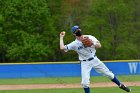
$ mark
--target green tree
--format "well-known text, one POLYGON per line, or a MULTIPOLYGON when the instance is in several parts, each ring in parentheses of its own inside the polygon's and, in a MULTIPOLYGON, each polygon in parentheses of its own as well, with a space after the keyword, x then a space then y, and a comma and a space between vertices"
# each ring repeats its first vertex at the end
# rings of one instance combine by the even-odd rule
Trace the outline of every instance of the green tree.
POLYGON ((137 50, 137 44, 133 42, 133 38, 132 37, 130 41, 130 36, 128 35, 134 36, 134 31, 132 31, 136 28, 133 26, 132 27, 134 15, 133 17, 133 10, 134 12, 133 3, 134 3, 133 0, 125 1, 127 0, 94 0, 90 13, 89 18, 84 22, 83 26, 85 26, 87 31, 90 33, 93 33, 101 42, 103 47, 100 49, 98 53, 102 60, 115 59, 138 59, 134 55, 138 53, 136 50, 137 50))
POLYGON ((1 53, 2 58, 1 61, 45 61, 49 60, 49 56, 47 55, 52 55, 51 49, 49 44, 47 43, 53 40, 52 39, 47 39, 52 36, 48 35, 48 34, 44 36, 44 33, 49 33, 52 29, 53 31, 48 5, 46 0, 40 0, 42 1, 34 0, 0 0, 1 2, 0 4, 1 6, 0 12, 1 16, 1 20, 4 22, 1 22, 1 30, 0 30, 2 35, 1 36, 2 40, 1 53))
POLYGON ((0 12, 0 62, 23 61, 70 61, 77 60, 77 56, 75 56, 75 52, 71 51, 67 55, 59 49, 59 34, 62 30, 66 31, 65 44, 69 43, 74 39, 70 31, 73 25, 80 25, 83 31, 83 34, 91 34, 98 38, 101 42, 102 48, 97 51, 97 55, 103 60, 124 59, 140 59, 140 47, 139 49, 140 43, 140 13, 140 4, 139 0, 0 0, 0 7, 1 5, 0 12))

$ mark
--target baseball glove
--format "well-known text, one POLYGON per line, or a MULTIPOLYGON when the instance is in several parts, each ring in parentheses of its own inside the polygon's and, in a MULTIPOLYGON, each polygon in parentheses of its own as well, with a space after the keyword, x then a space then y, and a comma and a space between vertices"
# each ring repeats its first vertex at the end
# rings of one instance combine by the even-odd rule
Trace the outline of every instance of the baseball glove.
POLYGON ((93 41, 87 37, 84 37, 81 41, 85 47, 91 47, 93 45, 93 41))

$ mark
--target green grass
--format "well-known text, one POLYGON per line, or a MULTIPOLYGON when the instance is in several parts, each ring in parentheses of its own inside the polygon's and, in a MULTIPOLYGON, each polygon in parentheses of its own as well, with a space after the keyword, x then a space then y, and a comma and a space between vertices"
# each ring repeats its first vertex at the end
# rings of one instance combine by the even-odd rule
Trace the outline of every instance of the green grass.
MULTIPOLYGON (((20 79, 0 79, 0 83, 1 85, 4 84, 53 84, 57 83, 61 84, 68 83, 80 83, 81 81, 81 77, 67 77, 63 78, 36 78, 20 79)), ((84 93, 82 88, 77 88, 79 89, 74 88, 76 89, 41 89, 25 90, 0 90, 0 93, 84 93)), ((105 88, 93 88, 91 89, 91 93, 126 93, 126 92, 122 90, 117 87, 109 87, 105 88)), ((129 76, 118 76, 119 80, 124 82, 125 81, 140 81, 140 75, 131 75, 129 76)), ((91 77, 91 82, 110 82, 110 80, 105 77, 101 76, 97 76, 95 77, 91 77)), ((140 93, 140 87, 133 86, 132 88, 131 86, 132 92, 130 93, 140 93)))
MULTIPOLYGON (((0 93, 84 93, 82 88, 80 89, 43 89, 39 90, 41 89, 29 90, 12 90, 0 91, 0 93)), ((126 92, 122 90, 117 87, 111 87, 107 88, 93 88, 91 89, 91 93, 126 93, 126 92)), ((140 93, 140 87, 131 87, 132 91, 131 93, 140 93)))
MULTIPOLYGON (((0 85, 5 84, 53 84, 57 83, 59 84, 63 84, 67 83, 65 84, 72 83, 80 83, 81 81, 81 77, 65 77, 61 78, 32 78, 20 79, 22 78, 16 79, 0 79, 0 85)), ((118 78, 119 80, 124 82, 125 81, 140 81, 140 75, 131 75, 127 76, 118 76, 118 78)), ((94 82, 109 82, 111 81, 107 78, 103 76, 94 76, 96 77, 91 77, 91 83, 94 82)))

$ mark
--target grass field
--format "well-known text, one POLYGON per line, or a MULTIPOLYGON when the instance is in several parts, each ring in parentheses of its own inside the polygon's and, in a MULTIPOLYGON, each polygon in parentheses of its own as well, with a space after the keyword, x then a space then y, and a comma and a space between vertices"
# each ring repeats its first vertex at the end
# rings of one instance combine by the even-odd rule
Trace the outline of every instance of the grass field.
MULTIPOLYGON (((80 85, 81 79, 80 77, 66 77, 64 78, 34 78, 30 79, 32 78, 24 79, 0 79, 0 85, 7 84, 7 85, 10 84, 16 85, 21 84, 56 84, 56 83, 60 84, 79 83, 80 85)), ((75 88, 73 89, 41 89, 25 90, 0 90, 0 93, 84 93, 82 88, 75 88)), ((122 90, 117 87, 108 87, 106 88, 91 88, 91 93, 126 93, 126 92, 122 90)), ((132 75, 130 76, 118 76, 119 80, 124 82, 129 81, 129 82, 136 81, 140 81, 140 75, 132 75)), ((91 83, 94 82, 110 82, 110 80, 105 77, 101 76, 91 77, 91 83)), ((131 86, 132 92, 130 93, 140 93, 140 87, 133 86, 132 88, 131 86)))
MULTIPOLYGON (((55 83, 59 84, 63 84, 67 83, 65 84, 74 83, 80 83, 81 81, 81 77, 65 77, 61 78, 33 78, 19 79, 21 78, 17 79, 0 79, 0 85, 7 84, 57 84, 55 83)), ((140 81, 140 75, 129 75, 127 76, 118 76, 118 79, 123 82, 126 81, 132 82, 135 81, 140 81)), ((102 76, 94 76, 96 77, 91 77, 91 83, 94 82, 109 82, 111 81, 107 78, 102 76)))

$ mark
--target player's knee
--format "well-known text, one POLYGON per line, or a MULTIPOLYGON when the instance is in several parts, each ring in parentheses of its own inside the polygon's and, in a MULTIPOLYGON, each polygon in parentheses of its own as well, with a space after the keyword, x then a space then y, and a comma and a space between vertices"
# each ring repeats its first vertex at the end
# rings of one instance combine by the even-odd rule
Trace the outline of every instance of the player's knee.
POLYGON ((111 81, 114 77, 114 74, 111 72, 104 75, 109 78, 111 81))

